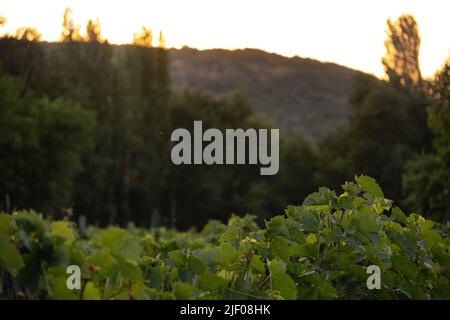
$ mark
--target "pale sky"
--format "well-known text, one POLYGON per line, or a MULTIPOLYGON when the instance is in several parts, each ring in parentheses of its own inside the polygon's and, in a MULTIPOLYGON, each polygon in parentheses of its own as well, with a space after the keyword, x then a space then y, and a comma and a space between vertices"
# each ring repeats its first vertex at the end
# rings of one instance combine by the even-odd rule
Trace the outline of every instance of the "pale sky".
POLYGON ((99 18, 102 26, 102 35, 114 43, 129 43, 143 25, 153 30, 156 38, 159 30, 163 30, 167 46, 180 48, 184 45, 201 49, 214 48, 257 48, 287 56, 298 56, 333 62, 380 76, 384 73, 380 60, 385 52, 384 44, 387 18, 396 18, 401 14, 413 14, 418 22, 422 42, 420 60, 423 75, 429 77, 444 63, 450 52, 450 0, 314 0, 143 0, 37 0, 0 0, 0 14, 7 16, 8 22, 1 32, 14 33, 16 28, 24 26, 36 27, 45 40, 54 41, 59 39, 64 9, 68 6, 72 7, 76 22, 84 27, 89 18, 99 18))

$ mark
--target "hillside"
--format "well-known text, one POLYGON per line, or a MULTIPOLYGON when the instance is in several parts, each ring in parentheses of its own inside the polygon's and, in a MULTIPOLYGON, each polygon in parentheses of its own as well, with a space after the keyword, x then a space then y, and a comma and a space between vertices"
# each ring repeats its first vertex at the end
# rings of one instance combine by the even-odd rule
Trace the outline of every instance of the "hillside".
POLYGON ((185 47, 179 50, 173 48, 170 53, 170 70, 172 85, 175 89, 199 89, 217 95, 223 95, 237 91, 244 92, 255 106, 257 110, 274 119, 276 124, 283 130, 292 131, 301 129, 314 138, 334 128, 345 121, 350 111, 348 100, 352 87, 352 77, 361 72, 334 64, 296 57, 290 58, 254 49, 234 50, 215 49, 202 51, 185 47))
MULTIPOLYGON (((344 123, 350 112, 348 100, 352 90, 353 77, 361 72, 335 64, 297 57, 290 58, 256 49, 230 50, 218 49, 200 50, 185 47, 181 49, 169 49, 169 72, 172 86, 175 90, 194 89, 220 96, 239 91, 245 94, 259 112, 268 117, 285 132, 301 130, 311 137, 318 137, 344 123)), ((23 46, 13 41, 6 40, 0 43, 0 55, 9 62, 4 65, 5 71, 14 74, 20 74, 23 68, 38 78, 50 73, 39 73, 46 59, 54 53, 60 55, 62 48, 59 43, 40 43, 36 46, 28 45, 23 46)), ((125 52, 131 52, 130 46, 111 45, 114 63, 123 59, 125 52)), ((82 45, 73 54, 76 60, 86 58, 82 45)), ((130 77, 123 74, 131 72, 126 67, 121 70, 121 77, 130 77)), ((148 51, 150 60, 156 51, 148 51)), ((39 87, 43 80, 34 79, 39 87)), ((132 59, 131 64, 136 63, 137 56, 132 59)))

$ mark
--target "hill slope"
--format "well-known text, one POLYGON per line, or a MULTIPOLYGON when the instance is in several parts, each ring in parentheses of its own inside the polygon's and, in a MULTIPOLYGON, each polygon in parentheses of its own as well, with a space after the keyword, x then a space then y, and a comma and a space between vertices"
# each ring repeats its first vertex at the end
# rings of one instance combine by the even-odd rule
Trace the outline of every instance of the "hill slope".
POLYGON ((331 63, 323 63, 318 61, 296 57, 290 58, 254 49, 234 50, 215 49, 202 51, 189 48, 178 49, 172 49, 170 53, 170 70, 172 85, 175 89, 199 89, 217 95, 223 95, 238 91, 246 93, 258 111, 274 119, 276 124, 284 131, 292 131, 300 129, 312 137, 317 137, 331 130, 345 121, 350 111, 348 100, 351 93, 353 76, 361 72, 331 63))

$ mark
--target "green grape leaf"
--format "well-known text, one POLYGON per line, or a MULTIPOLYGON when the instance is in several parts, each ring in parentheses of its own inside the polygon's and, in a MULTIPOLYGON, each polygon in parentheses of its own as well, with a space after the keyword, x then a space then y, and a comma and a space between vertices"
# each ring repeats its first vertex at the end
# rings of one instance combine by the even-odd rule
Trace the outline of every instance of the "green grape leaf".
POLYGON ((392 213, 396 219, 399 223, 405 224, 407 223, 407 219, 405 214, 404 213, 400 208, 396 207, 395 207, 392 209, 392 213))
POLYGON ((99 290, 95 286, 92 282, 87 282, 83 291, 82 300, 101 300, 101 295, 99 290))
POLYGON ((222 290, 227 286, 228 282, 224 279, 220 277, 215 274, 208 272, 204 272, 200 277, 198 283, 198 287, 203 290, 207 291, 218 290, 222 290))
POLYGON ((51 236, 63 238, 67 244, 71 244, 76 240, 76 236, 74 231, 67 221, 57 221, 51 223, 51 236))
POLYGON ((263 274, 265 271, 265 266, 263 262, 261 260, 261 256, 257 255, 256 255, 252 257, 250 263, 250 268, 259 273, 263 274))
POLYGON ((285 299, 292 300, 297 298, 297 288, 295 283, 292 279, 286 272, 286 265, 284 262, 280 261, 274 259, 269 262, 268 266, 270 273, 270 285, 271 289, 275 291, 279 291, 280 295, 285 299))
POLYGON ((17 275, 18 271, 24 267, 24 262, 19 252, 15 246, 10 242, 8 237, 4 234, 0 232, 0 269, 5 270, 13 275, 13 276, 17 275))
POLYGON ((176 282, 172 284, 173 290, 174 296, 175 294, 176 299, 183 300, 195 299, 195 298, 194 294, 196 290, 195 289, 192 285, 187 283, 176 282))
POLYGON ((0 233, 2 233, 6 235, 11 236, 13 235, 15 231, 15 227, 13 225, 13 221, 14 223, 12 216, 9 214, 0 213, 0 233))
POLYGON ((117 257, 117 261, 119 262, 120 271, 122 276, 125 280, 140 281, 144 280, 143 279, 142 271, 139 267, 120 257, 117 257))
POLYGON ((376 196, 376 197, 383 198, 384 196, 383 192, 378 184, 375 179, 371 178, 372 177, 362 175, 357 178, 358 183, 362 190, 363 191, 376 196))

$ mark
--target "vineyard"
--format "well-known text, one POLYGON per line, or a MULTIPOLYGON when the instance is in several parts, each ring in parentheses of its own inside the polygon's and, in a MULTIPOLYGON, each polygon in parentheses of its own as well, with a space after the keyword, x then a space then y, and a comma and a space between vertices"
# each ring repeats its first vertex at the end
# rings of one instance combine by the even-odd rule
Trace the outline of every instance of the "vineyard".
POLYGON ((323 188, 307 197, 301 206, 289 206, 283 215, 273 216, 261 229, 253 216, 232 216, 226 224, 211 220, 201 231, 179 232, 162 228, 151 230, 137 228, 123 229, 112 227, 105 229, 89 227, 81 233, 70 219, 59 221, 49 221, 33 211, 22 211, 12 214, 0 213, 0 298, 5 299, 277 299, 450 299, 450 223, 440 224, 413 213, 408 215, 386 198, 375 180, 366 176, 360 176, 342 186, 342 194, 323 188), (81 289, 68 290, 66 269, 71 264, 81 268, 81 289), (367 268, 372 265, 380 266, 381 274, 381 288, 369 290, 366 283, 368 277, 367 268))

